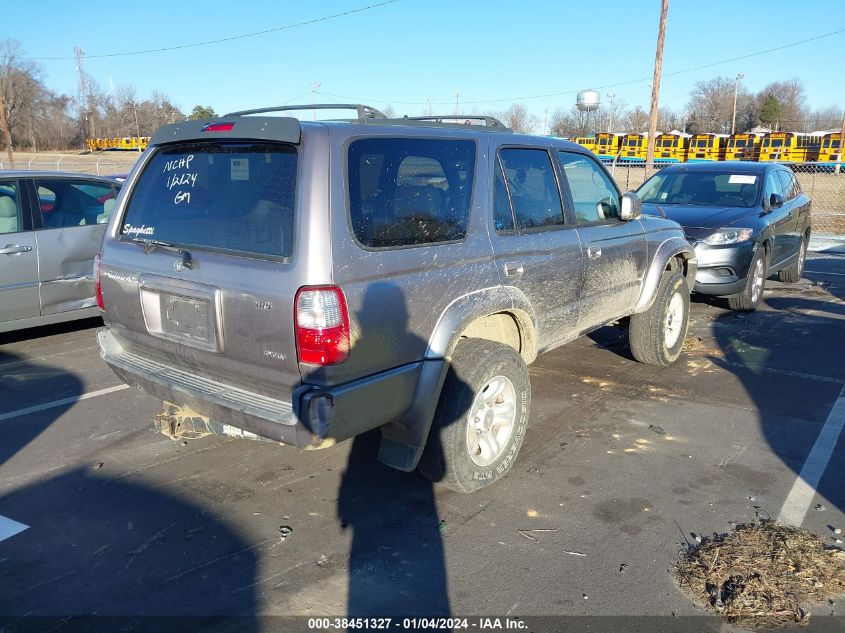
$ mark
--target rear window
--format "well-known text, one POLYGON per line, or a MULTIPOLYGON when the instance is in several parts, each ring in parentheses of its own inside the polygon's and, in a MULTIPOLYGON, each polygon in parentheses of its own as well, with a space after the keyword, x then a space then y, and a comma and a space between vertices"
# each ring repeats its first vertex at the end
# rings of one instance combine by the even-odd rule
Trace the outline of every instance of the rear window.
POLYGON ((350 214, 353 231, 359 242, 366 247, 398 247, 461 240, 465 237, 471 199, 475 161, 475 142, 467 140, 446 140, 399 138, 373 138, 357 140, 350 144, 348 159, 350 214))
POLYGON ((132 193, 119 233, 126 238, 151 240, 204 249, 277 257, 290 257, 293 246, 293 222, 297 166, 297 154, 294 146, 278 143, 205 143, 180 144, 159 149, 143 170, 132 193))

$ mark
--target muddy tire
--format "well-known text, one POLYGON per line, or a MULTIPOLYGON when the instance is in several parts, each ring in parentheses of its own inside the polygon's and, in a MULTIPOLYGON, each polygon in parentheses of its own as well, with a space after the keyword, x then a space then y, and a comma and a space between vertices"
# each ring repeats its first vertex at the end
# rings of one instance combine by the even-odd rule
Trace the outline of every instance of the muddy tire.
POLYGON ((779 271, 778 276, 779 281, 786 283, 794 283, 799 282, 803 274, 809 238, 806 234, 802 238, 797 259, 788 267, 779 271))
POLYGON ((764 247, 760 246, 757 250, 750 266, 745 289, 741 293, 727 297, 729 307, 731 310, 748 312, 756 310, 762 301, 768 270, 766 251, 764 247))
POLYGON ((462 340, 456 347, 440 397, 425 450, 419 463, 419 471, 429 480, 460 492, 472 492, 501 479, 511 468, 523 443, 529 415, 531 392, 528 370, 520 354, 509 346, 481 339, 462 340))
POLYGON ((631 352, 635 359, 646 364, 665 366, 672 364, 680 355, 686 336, 689 322, 690 296, 689 288, 683 275, 676 271, 665 271, 662 276, 653 305, 645 312, 632 315, 630 319, 629 332, 629 343, 631 352))

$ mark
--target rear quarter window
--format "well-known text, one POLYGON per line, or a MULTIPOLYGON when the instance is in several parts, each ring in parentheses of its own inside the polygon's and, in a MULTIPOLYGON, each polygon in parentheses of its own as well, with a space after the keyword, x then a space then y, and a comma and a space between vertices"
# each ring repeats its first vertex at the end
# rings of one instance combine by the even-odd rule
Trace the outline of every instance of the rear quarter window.
POLYGON ((465 238, 473 187, 476 145, 469 140, 400 138, 380 137, 353 141, 348 148, 348 176, 350 221, 355 237, 363 246, 377 248, 392 248, 461 240, 465 238))
POLYGON ((293 146, 281 143, 202 142, 161 147, 146 165, 131 193, 120 228, 120 235, 127 239, 150 239, 188 247, 262 256, 290 257, 293 247, 293 223, 297 168, 297 152, 293 146))

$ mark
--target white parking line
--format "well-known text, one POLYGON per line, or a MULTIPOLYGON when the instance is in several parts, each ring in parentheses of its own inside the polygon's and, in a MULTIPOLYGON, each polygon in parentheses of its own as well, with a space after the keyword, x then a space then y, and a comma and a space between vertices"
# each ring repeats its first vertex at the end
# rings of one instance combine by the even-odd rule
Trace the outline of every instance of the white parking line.
POLYGON ((25 530, 28 529, 29 526, 0 515, 0 542, 25 530))
POLYGON ((79 395, 25 408, 18 410, 0 414, 0 422, 25 415, 38 412, 92 398, 123 390, 129 388, 129 385, 122 384, 111 387, 79 395))
POLYGON ((804 269, 806 274, 827 275, 841 276, 845 276, 845 273, 829 272, 818 271, 808 270, 804 269))
POLYGON ((778 519, 783 522, 797 526, 801 525, 812 501, 819 483, 824 473, 845 423, 845 388, 844 386, 838 398, 834 404, 804 464, 798 477, 782 507, 778 519))

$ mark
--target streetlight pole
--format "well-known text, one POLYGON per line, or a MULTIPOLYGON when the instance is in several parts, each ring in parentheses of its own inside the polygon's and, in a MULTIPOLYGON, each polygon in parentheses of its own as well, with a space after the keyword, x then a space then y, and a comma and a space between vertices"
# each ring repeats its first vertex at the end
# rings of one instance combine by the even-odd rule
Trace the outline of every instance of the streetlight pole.
POLYGON ((735 126, 737 105, 738 91, 738 87, 741 80, 745 77, 745 73, 740 73, 736 75, 733 108, 731 132, 732 136, 735 132, 735 126))
POLYGON ((610 102, 609 122, 608 127, 608 133, 612 133, 613 129, 614 104, 615 93, 607 93, 606 97, 607 96, 610 102))

